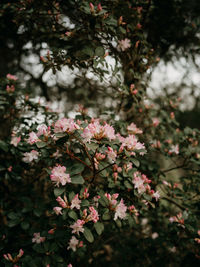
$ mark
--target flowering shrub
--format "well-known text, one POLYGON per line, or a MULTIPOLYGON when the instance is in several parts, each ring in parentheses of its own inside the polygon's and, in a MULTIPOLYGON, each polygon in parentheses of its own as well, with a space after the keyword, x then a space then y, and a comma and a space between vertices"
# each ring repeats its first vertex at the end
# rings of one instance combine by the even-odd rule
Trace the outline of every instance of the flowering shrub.
MULTIPOLYGON (((159 240, 164 233, 171 234, 176 228, 179 238, 189 238, 195 254, 198 242, 195 194, 194 184, 199 174, 197 172, 199 150, 198 145, 199 131, 186 128, 183 132, 173 128, 174 120, 169 118, 172 127, 168 129, 168 135, 164 130, 167 126, 165 119, 156 117, 152 122, 151 116, 144 121, 152 127, 146 132, 133 123, 127 124, 122 122, 119 128, 119 122, 112 119, 108 122, 100 118, 92 118, 78 114, 75 119, 64 118, 55 120, 56 114, 47 111, 41 105, 35 105, 27 99, 23 99, 26 111, 43 112, 46 123, 31 123, 31 117, 20 115, 20 125, 16 128, 17 124, 13 123, 13 131, 9 138, 1 140, 0 147, 7 155, 1 166, 2 179, 1 183, 5 189, 1 205, 1 214, 3 221, 1 232, 3 262, 7 267, 11 263, 21 264, 26 267, 30 261, 34 264, 40 264, 54 266, 65 266, 76 261, 72 254, 77 253, 78 257, 77 261, 81 260, 92 243, 98 243, 101 235, 105 237, 112 236, 121 229, 136 229, 143 234, 145 238, 150 238, 152 230, 152 240, 159 240), (162 164, 151 156, 156 153, 161 155, 169 161, 175 159, 174 167, 163 170, 162 164), (147 220, 147 225, 161 219, 164 229, 143 227, 143 220, 147 220), (166 174, 180 168, 184 170, 180 181, 177 174, 175 180, 166 174), (16 244, 9 250, 10 238, 16 244), (167 204, 165 200, 174 205, 174 210, 167 204)), ((20 96, 15 92, 1 91, 3 96, 14 103, 13 108, 19 112, 18 107, 13 100, 20 96)), ((168 252, 172 247, 176 251, 179 244, 173 245, 168 252)), ((2 90, 6 87, 2 81, 2 90)), ((196 187, 197 193, 200 187, 196 187)), ((157 111, 152 109, 153 114, 157 111)))

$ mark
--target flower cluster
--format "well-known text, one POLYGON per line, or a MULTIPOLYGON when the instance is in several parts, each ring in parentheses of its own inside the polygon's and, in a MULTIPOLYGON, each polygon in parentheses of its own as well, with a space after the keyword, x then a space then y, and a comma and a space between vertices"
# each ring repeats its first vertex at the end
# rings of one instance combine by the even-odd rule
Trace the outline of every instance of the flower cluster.
POLYGON ((66 173, 66 168, 65 166, 57 165, 59 166, 55 166, 52 170, 50 177, 52 182, 55 183, 55 184, 58 188, 60 183, 63 186, 67 184, 65 183, 71 183, 71 179, 69 174, 66 173))
POLYGON ((133 174, 133 178, 132 183, 134 184, 134 188, 137 189, 138 193, 141 194, 146 193, 150 195, 158 201, 158 200, 160 197, 160 195, 158 191, 156 192, 153 190, 152 190, 150 186, 151 180, 147 178, 147 176, 137 171, 133 174))

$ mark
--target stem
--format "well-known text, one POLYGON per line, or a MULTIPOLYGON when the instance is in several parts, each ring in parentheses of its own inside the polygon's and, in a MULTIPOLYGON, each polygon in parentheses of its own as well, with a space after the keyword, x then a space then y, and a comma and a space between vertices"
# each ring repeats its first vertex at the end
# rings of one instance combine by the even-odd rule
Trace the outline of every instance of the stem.
POLYGON ((182 205, 178 203, 172 199, 166 196, 162 197, 162 199, 164 199, 174 204, 178 207, 183 210, 187 210, 187 208, 182 205))
POLYGON ((90 169, 93 170, 93 168, 79 158, 73 155, 73 153, 72 153, 68 150, 68 146, 66 152, 71 158, 72 158, 80 162, 90 169))
POLYGON ((113 166, 115 163, 111 163, 113 164, 108 165, 102 169, 95 173, 97 174, 109 167, 113 166))

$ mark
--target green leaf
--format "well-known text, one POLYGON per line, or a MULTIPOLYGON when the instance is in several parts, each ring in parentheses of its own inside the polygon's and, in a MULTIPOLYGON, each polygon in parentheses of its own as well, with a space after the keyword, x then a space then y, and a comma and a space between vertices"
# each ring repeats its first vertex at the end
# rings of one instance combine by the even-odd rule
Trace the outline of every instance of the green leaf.
POLYGON ((77 174, 81 173, 84 169, 85 168, 83 164, 76 163, 78 164, 74 164, 70 169, 70 171, 69 171, 71 176, 75 174, 77 174))
POLYGON ((137 168, 138 167, 140 166, 140 163, 137 159, 133 158, 135 159, 131 159, 131 160, 137 168))
POLYGON ((89 229, 85 227, 84 230, 83 234, 87 241, 91 243, 94 241, 94 238, 92 233, 89 229))
POLYGON ((22 222, 21 225, 21 227, 23 230, 27 230, 29 228, 30 224, 27 222, 22 222))
POLYGON ((4 150, 2 151, 8 152, 9 149, 7 143, 1 140, 0 141, 0 149, 4 150))
POLYGON ((20 222, 20 218, 17 218, 17 219, 9 221, 8 223, 8 227, 13 227, 19 224, 20 222))
POLYGON ((110 220, 111 218, 111 214, 110 216, 109 211, 107 211, 103 214, 102 219, 105 220, 110 220))
POLYGON ((84 199, 81 203, 81 206, 89 206, 90 205, 89 201, 85 199, 85 201, 84 199))
POLYGON ((103 47, 97 47, 95 50, 95 55, 98 56, 104 56, 105 52, 103 47))
POLYGON ((36 145, 38 148, 42 148, 46 146, 46 143, 41 141, 37 142, 36 141, 36 145))
POLYGON ((18 219, 19 218, 18 214, 14 213, 15 212, 10 212, 9 214, 8 212, 8 216, 7 214, 8 218, 10 218, 12 220, 18 219))
POLYGON ((94 227, 98 235, 101 235, 104 229, 104 225, 105 224, 98 222, 94 224, 94 227))
POLYGON ((133 188, 133 184, 132 186, 128 181, 125 181, 124 184, 126 188, 131 189, 133 188))
POLYGON ((92 57, 94 53, 93 49, 89 47, 85 47, 81 52, 91 57, 92 57))
POLYGON ((34 250, 39 253, 44 253, 45 251, 41 244, 34 244, 33 247, 34 250))
POLYGON ((78 217, 75 211, 71 210, 68 214, 68 216, 76 221, 77 219, 78 221, 78 217))
POLYGON ((55 187, 54 192, 55 197, 57 197, 61 195, 65 190, 65 188, 56 188, 55 187))
POLYGON ((73 177, 71 177, 71 183, 74 184, 84 184, 84 180, 82 176, 81 175, 77 175, 73 177))
POLYGON ((122 224, 120 220, 118 219, 115 221, 118 227, 121 228, 122 224))

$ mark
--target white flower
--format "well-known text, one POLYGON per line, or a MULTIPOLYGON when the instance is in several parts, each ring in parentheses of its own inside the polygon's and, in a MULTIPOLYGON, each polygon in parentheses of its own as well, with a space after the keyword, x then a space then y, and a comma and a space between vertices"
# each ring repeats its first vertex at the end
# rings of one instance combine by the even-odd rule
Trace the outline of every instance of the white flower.
POLYGON ((33 161, 34 160, 38 159, 38 157, 39 153, 35 150, 30 151, 32 152, 25 152, 24 154, 24 158, 22 160, 27 163, 29 163, 33 161))
POLYGON ((124 51, 129 48, 131 47, 130 40, 127 38, 126 38, 123 40, 118 41, 118 50, 124 51))
POLYGON ((126 212, 127 208, 125 204, 123 203, 123 199, 121 199, 120 203, 116 206, 114 220, 117 220, 118 216, 120 219, 124 219, 126 216, 126 212))
POLYGON ((67 249, 71 249, 75 252, 77 247, 79 243, 78 239, 74 236, 73 235, 70 241, 69 240, 69 245, 67 249))

